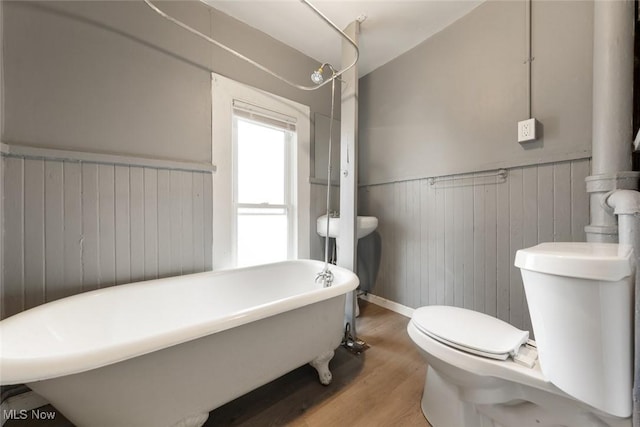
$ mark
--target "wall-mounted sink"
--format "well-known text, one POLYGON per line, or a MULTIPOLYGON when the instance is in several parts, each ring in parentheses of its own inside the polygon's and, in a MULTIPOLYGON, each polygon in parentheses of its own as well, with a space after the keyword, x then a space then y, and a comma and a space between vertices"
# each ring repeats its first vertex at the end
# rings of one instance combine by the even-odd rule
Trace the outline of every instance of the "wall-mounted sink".
MULTIPOLYGON (((371 216, 357 216, 356 231, 357 240, 368 235, 376 229, 378 225, 378 218, 371 216)), ((339 216, 330 216, 329 221, 329 237, 333 238, 337 238, 339 234, 339 216)), ((327 222, 327 214, 320 216, 317 220, 317 232, 321 237, 326 237, 327 222)))

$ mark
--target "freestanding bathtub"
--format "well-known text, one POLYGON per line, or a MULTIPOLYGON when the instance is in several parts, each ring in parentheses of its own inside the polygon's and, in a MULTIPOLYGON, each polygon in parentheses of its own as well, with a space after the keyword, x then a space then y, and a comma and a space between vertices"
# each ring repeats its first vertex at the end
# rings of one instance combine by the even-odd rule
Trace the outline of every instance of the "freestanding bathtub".
POLYGON ((322 383, 328 384, 331 380, 328 364, 343 335, 345 295, 357 287, 358 279, 352 272, 335 266, 330 267, 335 276, 332 287, 324 288, 314 279, 324 265, 318 261, 297 260, 240 269, 210 272, 122 285, 81 294, 45 304, 3 320, 0 324, 0 385, 24 383, 51 403, 77 426, 153 426, 200 426, 207 420, 208 412, 308 362, 317 369, 322 383))

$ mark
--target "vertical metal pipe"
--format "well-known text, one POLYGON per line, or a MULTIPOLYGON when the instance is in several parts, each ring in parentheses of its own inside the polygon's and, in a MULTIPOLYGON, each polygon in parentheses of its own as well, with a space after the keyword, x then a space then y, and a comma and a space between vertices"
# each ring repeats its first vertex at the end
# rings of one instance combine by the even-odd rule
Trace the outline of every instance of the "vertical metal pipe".
POLYGON ((604 194, 609 191, 622 188, 633 189, 637 187, 637 178, 629 180, 628 176, 621 178, 619 172, 631 170, 633 80, 634 0, 619 0, 615 1, 594 1, 593 72, 592 175, 587 180, 587 190, 590 194, 590 203, 591 223, 586 229, 588 241, 601 242, 617 242, 616 218, 602 206, 601 200, 604 194))
MULTIPOLYGON (((619 242, 633 246, 636 263, 635 282, 635 296, 640 295, 640 272, 638 268, 640 264, 640 223, 638 214, 632 215, 618 215, 619 229, 619 242)), ((640 427, 640 338, 636 332, 634 337, 633 346, 634 351, 633 362, 633 381, 632 402, 633 406, 632 413, 632 421, 633 427, 640 427)), ((640 304, 636 296, 634 304, 635 331, 639 331, 640 325, 638 319, 640 319, 640 304)))
POLYGON ((633 358, 632 421, 633 427, 640 427, 640 338, 638 334, 640 330, 640 302, 638 298, 640 292, 640 192, 628 190, 617 190, 606 195, 606 205, 614 209, 614 214, 617 215, 619 230, 619 242, 622 244, 627 244, 633 247, 636 265, 635 280, 634 319, 634 328, 635 332, 633 343, 634 354, 629 356, 633 358))
POLYGON ((631 170, 632 115, 633 87, 634 4, 632 0, 621 0, 617 1, 594 1, 593 93, 593 162, 592 167, 594 175, 631 170))

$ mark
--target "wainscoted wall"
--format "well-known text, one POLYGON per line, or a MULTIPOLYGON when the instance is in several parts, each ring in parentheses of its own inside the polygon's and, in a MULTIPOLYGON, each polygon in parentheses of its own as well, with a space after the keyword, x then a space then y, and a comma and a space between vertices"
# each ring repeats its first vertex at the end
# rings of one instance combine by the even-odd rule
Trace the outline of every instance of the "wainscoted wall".
POLYGON ((160 165, 135 165, 135 159, 128 158, 134 163, 70 161, 43 156, 6 154, 2 157, 5 212, 5 254, 4 285, 0 317, 5 317, 46 302, 83 291, 140 280, 201 271, 211 269, 212 175, 210 171, 160 165))
POLYGON ((359 194, 359 215, 376 215, 380 222, 381 262, 377 279, 370 293, 411 307, 436 304, 443 304, 469 308, 490 314, 521 328, 530 329, 530 320, 519 270, 513 264, 516 250, 546 241, 585 241, 584 227, 590 220, 584 178, 589 175, 590 159, 582 159, 557 163, 511 168, 506 179, 482 177, 480 173, 453 176, 454 180, 436 180, 424 179, 361 187, 359 194))

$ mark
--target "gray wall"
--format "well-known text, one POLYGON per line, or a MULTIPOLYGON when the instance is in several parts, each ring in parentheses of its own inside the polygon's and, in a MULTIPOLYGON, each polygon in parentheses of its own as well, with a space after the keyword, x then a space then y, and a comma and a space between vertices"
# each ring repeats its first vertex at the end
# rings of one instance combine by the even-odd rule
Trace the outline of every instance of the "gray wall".
MULTIPOLYGON (((359 191, 359 213, 379 217, 378 237, 381 244, 381 262, 376 282, 369 289, 373 294, 410 307, 438 304, 455 305, 487 313, 525 329, 531 328, 520 272, 513 264, 516 250, 545 241, 585 241, 584 227, 589 223, 588 197, 584 189, 584 178, 589 175, 589 158, 566 162, 510 168, 506 180, 485 177, 481 174, 465 174, 431 184, 429 179, 415 180, 364 187, 359 191)), ((360 242, 368 244, 373 243, 365 238, 360 242)))
POLYGON ((428 177, 585 157, 590 156, 593 4, 580 1, 534 1, 532 15, 533 22, 532 113, 544 124, 544 136, 540 142, 524 145, 517 143, 517 122, 527 118, 526 84, 525 1, 488 1, 422 44, 366 76, 360 80, 360 184, 382 183, 400 179, 428 177))
POLYGON ((513 265, 515 250, 545 241, 585 240, 583 228, 590 221, 584 180, 590 165, 593 3, 577 1, 533 1, 533 38, 532 101, 533 115, 545 125, 541 141, 521 146, 517 141, 517 121, 526 118, 525 2, 488 1, 422 44, 360 80, 360 214, 379 216, 380 272, 371 287, 371 293, 411 307, 432 304, 447 304, 471 308, 497 316, 521 328, 531 327, 519 272, 513 265), (508 168, 507 181, 489 183, 474 173, 499 167, 508 168), (432 186, 428 177, 455 178, 432 186))
MULTIPOLYGON (((142 2, 118 1, 25 2, 2 1, 4 49, 2 58, 4 121, 0 141, 8 144, 121 155, 124 165, 100 161, 79 163, 48 157, 38 158, 3 156, 0 162, 3 189, 5 193, 5 233, 2 246, 7 262, 2 271, 2 317, 52 299, 93 288, 136 280, 203 270, 211 267, 211 174, 196 171, 176 171, 160 167, 139 167, 125 164, 128 157, 135 165, 135 156, 196 162, 211 162, 211 71, 310 106, 312 113, 330 114, 330 88, 311 93, 293 89, 160 18, 142 2)), ((296 81, 304 82, 317 65, 316 61, 235 20, 196 1, 159 2, 165 11, 296 81)))
MULTIPOLYGON (((195 161, 211 161, 211 70, 218 73, 310 106, 312 112, 328 113, 330 105, 329 89, 311 93, 293 89, 159 17, 142 2, 79 1, 63 2, 20 2, 6 1, 4 23, 5 124, 2 139, 7 143, 195 161)), ((308 80, 309 70, 318 66, 315 61, 247 26, 196 1, 160 2, 162 9, 200 30, 293 79, 308 80)))

